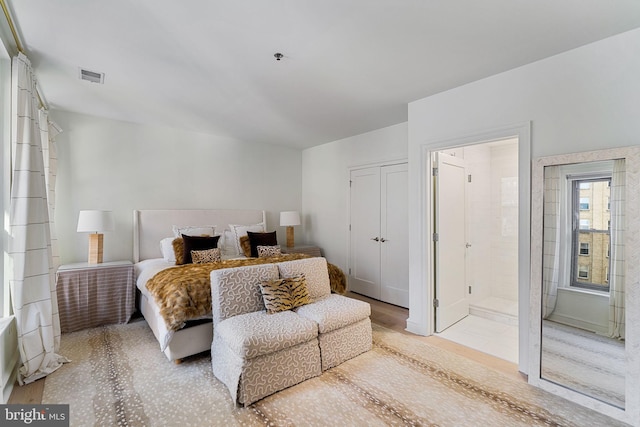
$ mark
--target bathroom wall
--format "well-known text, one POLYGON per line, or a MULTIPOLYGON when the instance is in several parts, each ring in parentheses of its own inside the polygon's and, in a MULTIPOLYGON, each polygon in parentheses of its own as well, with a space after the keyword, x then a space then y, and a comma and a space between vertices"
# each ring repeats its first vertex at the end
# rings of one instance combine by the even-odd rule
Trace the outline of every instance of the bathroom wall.
POLYGON ((491 227, 491 296, 516 301, 518 300, 518 143, 511 142, 497 145, 491 147, 491 214, 492 218, 491 227))
POLYGON ((518 150, 517 139, 492 143, 479 144, 443 151, 448 154, 464 158, 466 173, 472 177, 467 186, 467 240, 471 245, 467 252, 467 285, 473 287, 469 303, 473 304, 492 296, 517 301, 518 293, 517 275, 518 271, 517 249, 518 203, 517 160, 518 150))

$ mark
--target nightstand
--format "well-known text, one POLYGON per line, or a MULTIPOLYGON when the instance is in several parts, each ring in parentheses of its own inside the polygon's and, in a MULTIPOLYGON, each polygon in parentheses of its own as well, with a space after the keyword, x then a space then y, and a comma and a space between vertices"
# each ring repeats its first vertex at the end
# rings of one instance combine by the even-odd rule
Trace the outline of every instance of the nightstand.
POLYGON ((318 246, 308 245, 296 245, 292 247, 288 247, 282 244, 281 249, 281 253, 301 253, 309 255, 315 257, 321 257, 321 250, 318 246))
POLYGON ((97 264, 80 263, 63 265, 58 268, 56 280, 58 304, 61 332, 65 333, 107 324, 127 323, 130 319, 135 310, 134 268, 131 261, 116 261, 97 264))

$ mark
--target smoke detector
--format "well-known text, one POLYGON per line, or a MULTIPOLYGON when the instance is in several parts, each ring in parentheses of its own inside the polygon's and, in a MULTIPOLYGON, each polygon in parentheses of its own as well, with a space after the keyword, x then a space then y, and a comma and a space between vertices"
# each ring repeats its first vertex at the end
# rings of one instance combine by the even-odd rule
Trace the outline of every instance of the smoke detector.
POLYGON ((104 84, 104 73, 94 71, 86 70, 88 69, 79 68, 79 78, 82 80, 88 81, 93 83, 104 84))

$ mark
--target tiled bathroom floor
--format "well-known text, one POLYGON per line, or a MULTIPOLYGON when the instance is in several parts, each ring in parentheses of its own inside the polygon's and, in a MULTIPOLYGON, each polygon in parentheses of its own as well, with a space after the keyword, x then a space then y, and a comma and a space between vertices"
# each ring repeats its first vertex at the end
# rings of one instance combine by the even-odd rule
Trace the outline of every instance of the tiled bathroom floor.
POLYGON ((435 335, 440 337, 514 363, 518 364, 518 326, 496 321, 473 315, 469 315, 444 331, 435 335))

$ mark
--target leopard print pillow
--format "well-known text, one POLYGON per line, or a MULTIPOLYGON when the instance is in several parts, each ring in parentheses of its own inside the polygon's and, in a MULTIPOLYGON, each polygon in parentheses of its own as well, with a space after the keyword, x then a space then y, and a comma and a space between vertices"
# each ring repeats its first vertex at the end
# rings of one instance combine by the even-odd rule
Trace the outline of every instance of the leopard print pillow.
POLYGON ((260 285, 264 303, 268 314, 273 314, 278 312, 285 311, 307 304, 311 303, 304 275, 300 275, 292 278, 276 279, 262 282, 260 285))
POLYGON ((258 257, 263 257, 280 256, 281 254, 281 249, 279 245, 273 246, 263 246, 259 245, 261 246, 257 246, 257 249, 258 257))
POLYGON ((192 250, 191 253, 192 259, 194 264, 201 264, 206 263, 217 262, 221 261, 221 253, 219 248, 212 248, 214 249, 202 250, 192 250))

